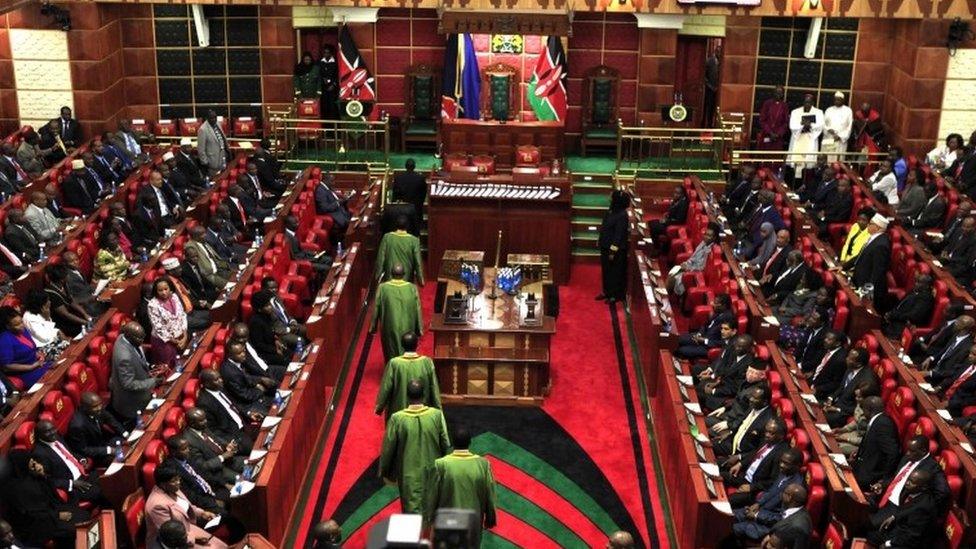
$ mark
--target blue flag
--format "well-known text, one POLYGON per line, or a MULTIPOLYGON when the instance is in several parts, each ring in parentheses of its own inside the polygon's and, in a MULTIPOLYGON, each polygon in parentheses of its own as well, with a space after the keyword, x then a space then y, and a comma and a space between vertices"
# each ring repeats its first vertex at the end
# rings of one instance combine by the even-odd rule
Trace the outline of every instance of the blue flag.
POLYGON ((470 34, 466 33, 462 35, 454 34, 449 35, 445 51, 444 73, 442 91, 442 118, 449 120, 460 118, 475 119, 480 119, 480 93, 481 81, 477 58, 470 34))

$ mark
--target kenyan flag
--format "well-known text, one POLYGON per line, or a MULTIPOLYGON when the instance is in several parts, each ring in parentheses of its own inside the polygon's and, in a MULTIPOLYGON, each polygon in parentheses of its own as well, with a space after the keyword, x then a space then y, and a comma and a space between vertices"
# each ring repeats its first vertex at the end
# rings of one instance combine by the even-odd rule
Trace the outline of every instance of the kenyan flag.
POLYGON ((565 121, 567 109, 567 100, 566 83, 568 70, 565 52, 559 36, 548 36, 546 46, 540 53, 528 89, 528 98, 538 120, 545 121, 565 121))

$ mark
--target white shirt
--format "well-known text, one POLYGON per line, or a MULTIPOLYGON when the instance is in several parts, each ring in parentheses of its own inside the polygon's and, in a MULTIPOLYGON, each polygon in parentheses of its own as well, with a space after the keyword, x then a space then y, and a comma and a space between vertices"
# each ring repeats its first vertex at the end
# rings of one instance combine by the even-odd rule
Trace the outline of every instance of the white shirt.
POLYGON ((243 428, 244 423, 241 417, 237 412, 227 397, 221 392, 208 389, 207 390, 222 406, 239 428, 243 428))
POLYGON ((170 211, 165 199, 160 189, 154 186, 150 185, 150 186, 154 191, 156 195, 159 204, 161 216, 169 215, 170 211))
POLYGON ((83 472, 76 467, 72 461, 67 459, 63 456, 62 452, 70 453, 66 446, 59 441, 52 443, 42 442, 51 448, 54 452, 62 461, 72 475, 72 480, 76 480, 83 476, 83 472))
POLYGON ((869 430, 871 426, 876 419, 877 418, 882 415, 882 412, 880 412, 871 417, 865 429, 865 434, 869 430))
POLYGON ((897 205, 899 201, 897 186, 897 179, 893 171, 879 178, 880 172, 876 172, 871 178, 872 190, 880 192, 885 195, 889 205, 897 205))
POLYGON ((782 519, 784 519, 794 514, 803 508, 804 507, 791 507, 793 508, 788 508, 783 511, 783 514, 782 519))
POLYGON ((845 104, 841 106, 831 106, 824 111, 824 142, 830 139, 836 142, 846 142, 850 136, 853 120, 853 112, 851 108, 845 104), (829 134, 827 130, 833 130, 837 137, 829 134))
POLYGON ((30 312, 25 312, 23 316, 23 320, 31 335, 38 347, 45 347, 58 341, 58 330, 54 322, 46 319, 40 315, 30 312))
POLYGON ((958 151, 949 151, 948 147, 943 144, 932 149, 927 155, 927 160, 930 165, 941 165, 947 167, 951 165, 956 160, 958 151))
POLYGON ((909 462, 901 469, 897 471, 894 478, 896 478, 900 475, 902 470, 907 468, 907 473, 904 474, 896 485, 892 489, 889 498, 889 502, 899 506, 900 500, 900 495, 905 483, 914 470, 915 470, 922 460, 929 456, 928 452, 922 459, 913 462, 909 462))
POLYGON ((770 445, 766 446, 762 453, 755 454, 751 463, 744 476, 745 480, 751 483, 756 472, 764 459, 773 449, 775 445, 770 445))
POLYGON ((252 357, 261 369, 266 372, 268 371, 268 367, 267 363, 263 360, 249 342, 246 343, 246 348, 248 355, 252 357))

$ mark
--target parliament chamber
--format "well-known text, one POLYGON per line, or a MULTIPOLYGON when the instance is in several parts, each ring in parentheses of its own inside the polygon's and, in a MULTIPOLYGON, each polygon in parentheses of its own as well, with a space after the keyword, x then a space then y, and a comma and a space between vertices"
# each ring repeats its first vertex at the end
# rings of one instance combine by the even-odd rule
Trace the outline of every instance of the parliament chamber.
POLYGON ((788 548, 976 547, 976 92, 976 5, 970 2, 628 0, 574 3, 544 0, 396 1, 39 2, 0 0, 0 547, 153 548, 429 547, 788 548))

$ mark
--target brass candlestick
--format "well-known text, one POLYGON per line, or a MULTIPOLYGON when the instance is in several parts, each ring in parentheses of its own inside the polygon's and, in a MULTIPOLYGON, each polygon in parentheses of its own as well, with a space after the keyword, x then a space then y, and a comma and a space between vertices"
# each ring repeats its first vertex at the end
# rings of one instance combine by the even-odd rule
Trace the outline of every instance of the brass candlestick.
POLYGON ((498 299, 497 290, 497 281, 499 268, 500 252, 503 231, 499 229, 496 247, 496 251, 494 265, 494 269, 492 287, 490 293, 485 296, 489 299, 494 300, 498 299))

